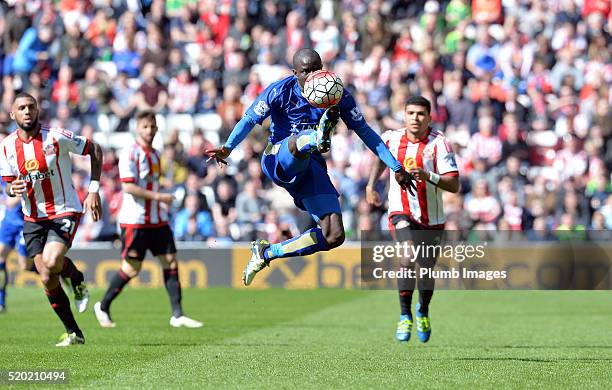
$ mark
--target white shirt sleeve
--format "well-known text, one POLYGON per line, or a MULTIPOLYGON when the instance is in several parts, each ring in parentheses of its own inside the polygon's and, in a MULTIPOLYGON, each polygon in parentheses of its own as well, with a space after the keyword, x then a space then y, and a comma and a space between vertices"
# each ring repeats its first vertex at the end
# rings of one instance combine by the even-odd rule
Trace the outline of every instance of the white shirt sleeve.
POLYGON ((444 174, 454 172, 458 172, 457 164, 455 158, 455 154, 448 140, 441 138, 439 142, 437 147, 436 164, 436 169, 438 174, 444 174))
POLYGON ((53 134, 58 143, 60 148, 71 153, 81 155, 85 155, 89 154, 90 145, 91 143, 84 137, 75 135, 74 133, 68 130, 60 128, 51 128, 50 130, 53 134))
POLYGON ((138 169, 138 161, 137 163, 138 156, 133 147, 128 147, 123 150, 120 155, 119 160, 119 173, 121 182, 137 182, 139 174, 138 169))
POLYGON ((5 146, 4 144, 0 144, 0 175, 4 182, 12 182, 17 176, 16 174, 10 165, 7 158, 5 146))

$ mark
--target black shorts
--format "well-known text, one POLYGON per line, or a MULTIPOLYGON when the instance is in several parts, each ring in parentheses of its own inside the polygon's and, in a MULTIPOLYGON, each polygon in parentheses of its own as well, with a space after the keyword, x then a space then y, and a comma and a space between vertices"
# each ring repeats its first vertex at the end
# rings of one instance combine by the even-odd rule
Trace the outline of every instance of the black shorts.
POLYGON ((32 258, 37 255, 42 253, 45 245, 48 241, 61 242, 70 248, 78 227, 80 220, 80 216, 76 215, 72 215, 54 219, 35 222, 24 221, 23 233, 28 257, 32 258))
MULTIPOLYGON (((414 221, 407 215, 399 214, 391 217, 391 222, 395 228, 395 239, 399 242, 409 241, 422 247, 421 253, 428 253, 420 255, 415 259, 401 259, 398 268, 415 269, 417 264, 420 268, 434 269, 437 262, 436 251, 432 250, 430 246, 443 246, 444 230, 439 228, 430 228, 419 224, 414 221), (401 222, 407 222, 406 226, 398 229, 397 226, 401 222), (425 251, 427 247, 430 247, 429 252, 425 251)), ((419 290, 434 291, 435 279, 428 276, 412 278, 397 278, 398 290, 414 290, 416 281, 419 290)))
MULTIPOLYGON (((430 228, 416 223, 406 215, 398 214, 391 217, 391 222, 395 228, 395 239, 400 242, 406 241, 410 241, 418 245, 424 245, 428 246, 437 245, 442 246, 444 238, 444 230, 439 228, 430 228), (401 222, 407 222, 407 226, 398 229, 397 226, 401 222)), ((417 263, 425 265, 426 264, 435 265, 437 258, 430 256, 427 256, 416 259, 417 263)))
POLYGON ((142 261, 145 258, 147 250, 150 250, 154 256, 177 253, 172 230, 167 224, 166 226, 150 228, 125 227, 121 227, 122 254, 122 259, 142 261))

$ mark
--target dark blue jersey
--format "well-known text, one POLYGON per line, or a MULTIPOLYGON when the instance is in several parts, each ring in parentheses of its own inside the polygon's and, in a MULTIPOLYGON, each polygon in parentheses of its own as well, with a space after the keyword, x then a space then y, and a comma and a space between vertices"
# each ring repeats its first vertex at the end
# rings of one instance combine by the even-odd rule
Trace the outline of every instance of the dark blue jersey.
MULTIPOLYGON (((245 113, 255 122, 261 124, 269 115, 271 119, 269 141, 274 144, 304 129, 312 129, 316 127, 325 110, 313 107, 303 95, 295 76, 290 76, 271 84, 260 94, 245 113)), ((365 128, 367 124, 358 108, 354 99, 346 88, 338 105, 342 119, 349 129, 355 130, 365 128)))

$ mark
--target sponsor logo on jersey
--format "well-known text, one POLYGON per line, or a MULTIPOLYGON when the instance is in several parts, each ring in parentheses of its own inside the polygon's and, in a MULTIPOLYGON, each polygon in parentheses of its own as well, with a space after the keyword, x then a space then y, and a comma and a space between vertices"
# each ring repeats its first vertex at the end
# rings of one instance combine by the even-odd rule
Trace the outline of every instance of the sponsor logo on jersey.
POLYGON ((152 164, 151 169, 151 174, 156 177, 160 174, 160 165, 158 164, 152 164))
POLYGON ((44 173, 40 172, 28 172, 28 174, 19 176, 19 179, 24 181, 29 182, 41 181, 46 180, 53 176, 55 176, 54 170, 50 170, 44 173))

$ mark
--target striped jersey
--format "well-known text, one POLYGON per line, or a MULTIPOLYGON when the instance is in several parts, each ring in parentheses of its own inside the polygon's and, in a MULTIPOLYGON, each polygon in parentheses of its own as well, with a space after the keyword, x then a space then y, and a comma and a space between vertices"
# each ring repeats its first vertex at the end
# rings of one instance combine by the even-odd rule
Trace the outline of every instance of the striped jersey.
MULTIPOLYGON (((119 160, 119 172, 121 181, 125 183, 133 183, 144 189, 155 192, 160 192, 160 187, 159 180, 161 175, 160 152, 153 148, 144 148, 135 142, 132 146, 126 148, 121 152, 119 160)), ((137 197, 124 192, 123 199, 119 215, 119 222, 121 227, 126 227, 147 228, 165 226, 168 222, 168 213, 167 206, 161 202, 137 197)))
POLYGON ((83 209, 72 181, 72 162, 70 154, 88 155, 91 143, 83 137, 74 135, 71 131, 60 128, 51 128, 42 126, 37 135, 27 141, 23 141, 18 135, 18 130, 6 137, 0 144, 0 174, 4 182, 12 182, 18 178, 26 181, 26 191, 22 197, 21 202, 25 220, 32 222, 53 219, 81 213, 83 209))
MULTIPOLYGON (((441 132, 431 129, 425 139, 415 143, 409 141, 405 134, 406 129, 390 130, 383 133, 381 137, 392 153, 408 172, 414 168, 421 168, 442 175, 458 175, 458 169, 451 146, 441 132)), ((390 180, 389 197, 389 217, 399 214, 407 215, 413 221, 425 227, 439 228, 444 226, 445 218, 442 201, 442 190, 430 182, 416 181, 417 190, 414 195, 401 188, 392 175, 390 180)))

